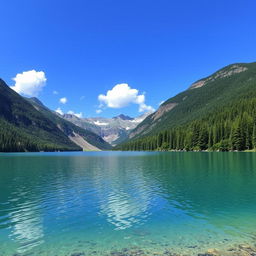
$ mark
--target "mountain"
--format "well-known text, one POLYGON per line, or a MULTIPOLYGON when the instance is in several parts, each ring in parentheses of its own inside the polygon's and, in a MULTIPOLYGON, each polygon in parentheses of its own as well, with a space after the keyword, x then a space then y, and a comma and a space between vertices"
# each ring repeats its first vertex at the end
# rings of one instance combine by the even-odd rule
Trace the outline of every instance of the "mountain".
POLYGON ((82 150, 81 145, 75 141, 77 140, 72 138, 78 134, 82 137, 86 135, 91 138, 90 142, 97 146, 109 146, 106 142, 102 142, 100 137, 96 135, 81 129, 68 122, 64 123, 61 122, 57 123, 58 118, 62 121, 64 119, 57 117, 57 120, 53 117, 55 114, 50 118, 51 111, 44 106, 41 102, 36 99, 31 99, 31 103, 9 88, 4 81, 0 79, 0 152, 7 152, 40 151, 67 151, 82 150), (97 138, 98 141, 94 144, 93 138, 97 138), (43 108, 42 112, 38 111, 43 108), (35 104, 31 104, 32 100, 35 104))
POLYGON ((84 150, 108 150, 112 148, 111 146, 98 135, 90 131, 77 126, 71 122, 68 121, 63 119, 60 115, 53 111, 52 111, 45 106, 36 98, 26 98, 26 100, 30 102, 34 107, 37 110, 50 120, 72 141, 79 146, 84 150))
POLYGON ((121 114, 115 117, 112 118, 115 119, 119 119, 117 118, 124 120, 131 120, 135 119, 128 116, 121 114))
POLYGON ((157 111, 150 115, 134 129, 129 133, 129 140, 125 143, 118 147, 125 150, 129 149, 177 149, 200 150, 204 149, 223 150, 240 150, 251 149, 256 146, 256 130, 255 126, 256 112, 256 62, 252 63, 240 63, 229 65, 209 76, 193 83, 187 90, 169 99, 161 105, 157 111))
POLYGON ((100 136, 106 141, 112 145, 116 145, 122 142, 127 139, 128 139, 128 135, 130 131, 134 128, 147 117, 151 113, 146 113, 136 118, 133 118, 122 114, 118 116, 111 118, 98 117, 86 118, 78 118, 77 116, 70 114, 63 114, 63 118, 71 122, 80 127, 84 128, 93 132, 100 136))

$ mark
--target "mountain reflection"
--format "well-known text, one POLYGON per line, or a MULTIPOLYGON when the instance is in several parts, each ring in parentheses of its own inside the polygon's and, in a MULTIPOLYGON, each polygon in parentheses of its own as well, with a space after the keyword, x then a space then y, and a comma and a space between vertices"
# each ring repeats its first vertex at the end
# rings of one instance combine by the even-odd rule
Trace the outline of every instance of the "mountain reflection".
POLYGON ((19 253, 23 253, 30 250, 34 247, 40 245, 43 241, 44 234, 43 229, 42 217, 38 211, 38 207, 35 202, 26 202, 21 204, 16 205, 16 210, 10 213, 9 216, 11 225, 11 229, 10 238, 16 241, 19 246, 17 252, 19 253))
POLYGON ((103 168, 100 173, 99 171, 94 178, 94 184, 97 195, 99 201, 100 213, 107 216, 107 221, 115 226, 115 229, 120 230, 126 229, 131 227, 135 224, 141 224, 146 220, 149 214, 150 196, 151 192, 149 184, 140 169, 134 170, 134 163, 118 156, 110 159, 105 159, 103 168), (126 161, 124 169, 124 161, 126 161))

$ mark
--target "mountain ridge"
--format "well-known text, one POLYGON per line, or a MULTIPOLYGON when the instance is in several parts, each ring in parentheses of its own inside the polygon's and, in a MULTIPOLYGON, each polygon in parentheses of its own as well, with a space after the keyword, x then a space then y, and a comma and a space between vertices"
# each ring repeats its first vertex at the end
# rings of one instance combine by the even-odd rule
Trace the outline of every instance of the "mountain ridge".
POLYGON ((77 116, 70 114, 66 114, 62 115, 63 118, 71 122, 80 127, 85 128, 97 134, 109 143, 114 146, 122 142, 127 139, 130 131, 131 130, 136 127, 139 123, 143 121, 149 113, 145 113, 135 118, 130 117, 123 114, 121 114, 112 118, 96 117, 82 118, 78 118, 77 116))
MULTIPOLYGON (((208 77, 200 79, 187 88, 188 89, 170 98, 162 104, 157 111, 150 115, 133 130, 131 132, 129 138, 126 143, 134 144, 136 140, 144 143, 150 137, 157 136, 165 131, 176 130, 185 130, 185 127, 189 127, 194 122, 203 122, 207 128, 211 127, 209 120, 212 115, 215 122, 217 121, 214 118, 219 116, 219 112, 224 111, 232 113, 234 108, 237 112, 237 117, 244 115, 243 109, 247 107, 241 103, 245 98, 253 102, 256 90, 256 62, 252 63, 237 63, 229 65, 217 71, 208 77), (235 108, 241 105, 241 110, 235 108)), ((231 136, 230 132, 235 130, 233 126, 235 122, 239 122, 233 117, 226 117, 229 123, 224 125, 223 130, 227 132, 219 143, 223 140, 229 141, 229 148, 236 148, 230 145, 231 139, 226 137, 231 136), (225 130, 229 126, 230 131, 228 131, 225 130)), ((253 118, 253 112, 247 109, 245 112, 253 118)), ((248 139, 252 140, 253 128, 248 128, 251 137, 248 139)), ((126 149, 125 143, 118 148, 126 149)), ((250 142, 248 149, 251 149, 252 142, 250 142)), ((256 108, 253 104, 253 110, 256 108)))
MULTIPOLYGON (((212 80, 202 86, 192 89, 194 84, 204 80, 208 79, 213 76, 234 66, 240 65, 244 67, 249 66, 247 65, 252 65, 256 66, 256 62, 252 62, 254 63, 237 63, 229 65, 215 72, 211 75, 205 78, 198 80, 190 85, 188 89, 184 91, 179 93, 173 97, 170 98, 163 103, 161 104, 160 108, 149 116, 133 130, 131 134, 133 134, 128 138, 132 138, 136 136, 141 132, 137 133, 136 134, 136 129, 139 129, 144 130, 145 129, 147 128, 152 129, 148 125, 144 126, 147 121, 149 121, 157 115, 157 113, 165 112, 170 113, 172 109, 173 110, 178 111, 176 110, 178 105, 184 105, 184 101, 188 100, 188 96, 193 96, 193 100, 188 107, 193 108, 193 104, 196 105, 196 101, 198 100, 198 91, 199 90, 202 95, 199 95, 199 96, 204 97, 205 97, 207 92, 204 91, 205 86, 207 86, 210 82, 210 84, 215 82, 216 81, 212 80), (143 125, 144 129, 141 129, 141 127, 143 125), (195 89, 199 89, 197 90, 193 90, 195 89)), ((173 123, 176 124, 180 120, 180 124, 185 123, 181 119, 185 115, 183 115, 185 111, 189 110, 188 109, 184 110, 179 112, 181 112, 179 116, 174 116, 177 117, 172 119, 173 123)), ((151 130, 147 130, 144 134, 150 133, 151 130)), ((230 79, 230 77, 223 77, 225 78, 220 78, 223 79, 230 79)), ((154 123, 154 126, 159 126, 159 124, 154 123)), ((160 117, 164 116, 161 114, 159 114, 159 118, 160 117)), ((225 87, 220 89, 225 90, 225 87)), ((212 91, 215 93, 213 89, 212 91)), ((236 74, 237 75, 240 73, 236 74)))
POLYGON ((72 124, 67 122, 61 127, 55 122, 56 120, 54 114, 37 99, 28 100, 24 98, 14 91, 0 78, 0 152, 11 152, 34 151, 78 151, 83 149, 74 139, 72 142, 72 138, 71 128, 81 133, 84 138, 86 134, 91 136, 91 142, 93 142, 92 139, 97 137, 100 141, 95 142, 99 147, 101 142, 104 150, 105 148, 103 145, 109 146, 106 142, 102 142, 100 137, 90 132, 85 131, 78 127, 76 127, 72 124), (30 103, 34 100, 34 105, 30 103), (48 116, 44 114, 48 112, 48 116))

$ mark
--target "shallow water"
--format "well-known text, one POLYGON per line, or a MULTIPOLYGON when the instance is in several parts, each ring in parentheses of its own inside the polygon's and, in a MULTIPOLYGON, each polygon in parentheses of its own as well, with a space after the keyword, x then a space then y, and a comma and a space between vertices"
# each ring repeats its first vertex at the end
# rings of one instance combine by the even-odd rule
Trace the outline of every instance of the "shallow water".
POLYGON ((0 154, 0 255, 53 255, 70 255, 74 254, 97 255, 128 255, 159 255, 170 252, 193 255, 211 248, 223 248, 242 243, 255 243, 256 232, 256 153, 234 153, 158 152, 68 152, 66 153, 32 153, 0 154))

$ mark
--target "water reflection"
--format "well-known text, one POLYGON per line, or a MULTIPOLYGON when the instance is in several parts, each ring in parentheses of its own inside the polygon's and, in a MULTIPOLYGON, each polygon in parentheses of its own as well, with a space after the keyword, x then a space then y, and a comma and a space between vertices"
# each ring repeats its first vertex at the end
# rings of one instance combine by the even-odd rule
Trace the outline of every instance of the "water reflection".
POLYGON ((42 217, 38 211, 39 207, 35 205, 35 202, 31 202, 27 203, 17 205, 17 210, 10 213, 9 216, 10 220, 11 230, 9 237, 20 245, 17 250, 18 253, 23 253, 30 250, 34 247, 38 246, 44 242, 43 238, 44 236, 43 228, 42 217))
POLYGON ((106 220, 114 226, 116 230, 123 230, 131 227, 137 223, 143 223, 146 218, 150 215, 148 209, 150 202, 150 189, 145 178, 139 169, 134 170, 134 166, 131 161, 131 159, 120 158, 120 156, 113 156, 110 158, 101 159, 102 165, 100 171, 94 173, 93 180, 93 184, 99 204, 100 211, 99 214, 106 216, 106 220))
POLYGON ((15 252, 22 253, 36 250, 36 248, 47 247, 54 241, 56 252, 70 241, 74 244, 83 238, 99 242, 101 247, 106 236, 112 238, 106 242, 110 248, 114 242, 121 244, 123 237, 131 237, 135 228, 138 235, 134 238, 138 244, 145 242, 144 234, 150 234, 151 241, 162 241, 164 236, 169 241, 183 243, 200 236, 204 239, 211 237, 217 239, 229 232, 233 237, 241 232, 245 236, 252 233, 256 226, 255 220, 256 212, 256 154, 238 153, 102 153, 26 154, 0 156, 0 240, 10 245, 10 255, 15 252))

